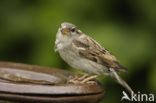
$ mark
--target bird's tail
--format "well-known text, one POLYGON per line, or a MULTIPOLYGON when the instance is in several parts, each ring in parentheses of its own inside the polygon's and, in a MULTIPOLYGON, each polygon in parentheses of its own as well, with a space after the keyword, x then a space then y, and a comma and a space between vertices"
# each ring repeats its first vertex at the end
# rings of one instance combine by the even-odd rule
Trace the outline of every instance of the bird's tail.
POLYGON ((111 72, 110 76, 114 79, 121 85, 125 88, 126 88, 129 93, 131 94, 133 92, 134 93, 130 86, 121 78, 113 68, 110 68, 110 72, 111 72))
MULTIPOLYGON (((110 72, 111 72, 110 76, 114 79, 121 85, 125 88, 126 88, 129 93, 132 94, 132 93, 135 94, 135 93, 127 83, 120 77, 114 69, 110 68, 110 72)), ((136 100, 138 100, 138 96, 136 96, 136 100)), ((140 103, 142 102, 137 102, 140 103)))

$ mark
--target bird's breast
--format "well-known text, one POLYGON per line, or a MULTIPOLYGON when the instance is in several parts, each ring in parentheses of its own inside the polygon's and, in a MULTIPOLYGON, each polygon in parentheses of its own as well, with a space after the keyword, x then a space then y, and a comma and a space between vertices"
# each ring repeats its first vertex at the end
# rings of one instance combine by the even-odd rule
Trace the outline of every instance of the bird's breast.
POLYGON ((90 60, 87 59, 79 55, 78 51, 71 46, 68 47, 63 49, 59 51, 59 53, 63 60, 66 62, 72 67, 80 71, 91 74, 103 75, 105 72, 106 74, 107 68, 90 60))
POLYGON ((70 46, 68 47, 67 47, 59 51, 59 53, 63 60, 67 62, 67 63, 71 65, 73 62, 74 61, 78 58, 78 54, 77 54, 75 50, 74 52, 74 49, 70 46))

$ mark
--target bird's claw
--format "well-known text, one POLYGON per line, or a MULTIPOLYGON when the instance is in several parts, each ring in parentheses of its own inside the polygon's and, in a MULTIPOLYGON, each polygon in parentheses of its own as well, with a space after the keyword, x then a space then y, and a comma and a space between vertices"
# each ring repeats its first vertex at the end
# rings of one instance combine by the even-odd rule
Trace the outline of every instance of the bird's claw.
POLYGON ((69 77, 69 79, 68 83, 79 84, 97 84, 97 82, 93 80, 98 77, 97 76, 97 75, 90 76, 86 75, 84 75, 80 77, 76 76, 77 77, 69 77))

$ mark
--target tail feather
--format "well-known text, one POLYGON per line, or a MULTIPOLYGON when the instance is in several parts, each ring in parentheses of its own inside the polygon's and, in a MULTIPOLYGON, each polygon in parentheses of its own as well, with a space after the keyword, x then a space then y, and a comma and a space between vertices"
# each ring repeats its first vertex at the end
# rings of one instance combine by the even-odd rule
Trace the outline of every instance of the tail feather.
POLYGON ((130 86, 121 78, 113 68, 110 68, 111 74, 110 76, 114 79, 125 88, 126 88, 129 93, 131 94, 133 92, 134 93, 130 86))
MULTIPOLYGON (((127 83, 121 78, 113 68, 110 68, 110 72, 111 72, 110 76, 114 79, 121 85, 125 88, 126 88, 129 93, 132 94, 132 93, 135 94, 135 93, 127 83)), ((137 101, 138 100, 138 96, 136 96, 137 101)), ((137 102, 140 103, 142 102, 137 102)))

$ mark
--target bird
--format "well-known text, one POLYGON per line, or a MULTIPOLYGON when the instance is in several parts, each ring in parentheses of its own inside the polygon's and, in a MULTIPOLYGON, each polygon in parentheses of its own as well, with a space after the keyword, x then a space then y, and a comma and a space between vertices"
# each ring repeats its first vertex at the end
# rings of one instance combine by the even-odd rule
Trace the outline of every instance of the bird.
POLYGON ((103 75, 107 75, 111 77, 121 85, 125 88, 126 88, 128 92, 132 93, 133 91, 130 86, 126 83, 126 81, 121 78, 118 73, 119 71, 127 72, 127 69, 121 65, 115 56, 103 47, 96 41, 92 38, 84 33, 80 30, 79 31, 78 27, 71 23, 65 22, 63 22, 58 29, 57 33, 56 34, 55 47, 55 52, 59 52, 59 54, 64 61, 73 68, 74 68, 80 71, 88 74, 87 76, 85 75, 77 79, 74 79, 70 81, 73 82, 79 79, 80 83, 89 83, 98 77, 103 75))

